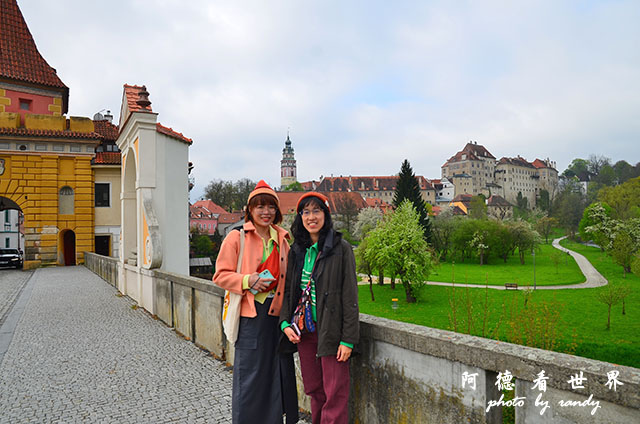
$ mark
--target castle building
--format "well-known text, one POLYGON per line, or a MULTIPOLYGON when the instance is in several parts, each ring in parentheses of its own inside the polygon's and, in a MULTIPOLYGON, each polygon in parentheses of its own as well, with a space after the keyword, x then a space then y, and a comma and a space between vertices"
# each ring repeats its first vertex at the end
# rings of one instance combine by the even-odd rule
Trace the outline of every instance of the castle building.
POLYGON ((522 157, 520 156, 513 158, 502 157, 498 162, 496 168, 496 183, 502 187, 502 197, 515 205, 519 192, 522 197, 527 199, 527 203, 529 207, 535 206, 536 200, 538 174, 536 168, 522 157))
POLYGON ((455 195, 462 194, 466 194, 477 195, 483 193, 488 183, 493 182, 496 163, 496 159, 485 147, 474 142, 468 142, 463 149, 450 158, 442 167, 442 177, 447 179, 453 182, 457 189, 455 195))
POLYGON ((518 197, 526 198, 528 207, 535 207, 543 190, 547 191, 550 199, 553 199, 558 183, 558 175, 554 161, 537 159, 531 162, 519 156, 513 158, 503 157, 498 160, 483 146, 473 142, 469 142, 442 166, 442 177, 453 183, 455 196, 464 195, 476 196, 481 194, 488 198, 494 195, 500 196, 499 202, 504 203, 504 201, 516 204, 518 197))
POLYGON ((286 138, 285 146, 282 152, 281 169, 281 189, 285 188, 291 184, 297 182, 297 169, 296 162, 294 154, 294 150, 291 145, 292 145, 291 141, 288 133, 286 138))

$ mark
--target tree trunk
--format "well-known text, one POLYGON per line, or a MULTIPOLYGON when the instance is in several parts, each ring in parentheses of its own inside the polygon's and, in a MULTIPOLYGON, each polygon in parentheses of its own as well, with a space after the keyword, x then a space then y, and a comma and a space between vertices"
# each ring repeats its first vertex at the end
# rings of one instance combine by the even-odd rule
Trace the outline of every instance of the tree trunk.
POLYGON ((375 302, 375 299, 373 290, 372 285, 373 287, 372 278, 371 274, 368 274, 369 282, 369 286, 371 297, 371 301, 374 302, 375 302))
POLYGON ((484 253, 482 251, 480 254, 480 265, 482 266, 484 264, 483 261, 484 257, 484 253))
POLYGON ((378 285, 381 285, 381 287, 384 283, 384 270, 385 269, 381 268, 379 270, 379 278, 378 285))
POLYGON ((394 290, 395 290, 396 278, 396 277, 394 274, 391 278, 391 289, 394 290))
POLYGON ((609 330, 610 330, 610 321, 611 309, 611 305, 609 305, 608 308, 608 320, 606 329, 609 330))
POLYGON ((405 278, 402 276, 400 276, 403 285, 405 290, 406 298, 407 303, 416 303, 416 298, 412 295, 411 290, 410 283, 407 278, 405 278))
POLYGON ((626 315, 625 304, 625 299, 623 296, 622 301, 622 315, 626 315))

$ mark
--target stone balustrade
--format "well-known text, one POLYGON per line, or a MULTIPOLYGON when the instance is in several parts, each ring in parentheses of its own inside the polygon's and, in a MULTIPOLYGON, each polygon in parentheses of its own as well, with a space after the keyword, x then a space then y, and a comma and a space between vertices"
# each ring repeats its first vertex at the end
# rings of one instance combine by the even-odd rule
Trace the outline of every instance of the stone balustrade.
MULTIPOLYGON (((361 340, 357 348, 359 352, 352 360, 351 422, 370 423, 438 422, 443 423, 502 423, 502 403, 515 405, 516 423, 623 423, 640 422, 640 370, 599 361, 385 319, 361 314, 361 340), (497 387, 498 379, 508 387, 512 385, 514 400, 507 401, 497 387), (542 384, 534 384, 544 370, 546 390, 541 392, 542 384), (615 373, 616 388, 611 384, 615 373)), ((147 275, 147 281, 152 281, 153 314, 187 339, 229 363, 233 364, 233 349, 227 342, 222 330, 221 315, 224 292, 209 281, 187 276, 154 270, 147 275)), ((117 288, 118 260, 85 252, 85 265, 117 288)), ((299 397, 303 408, 309 410, 309 405, 299 381, 299 397)))

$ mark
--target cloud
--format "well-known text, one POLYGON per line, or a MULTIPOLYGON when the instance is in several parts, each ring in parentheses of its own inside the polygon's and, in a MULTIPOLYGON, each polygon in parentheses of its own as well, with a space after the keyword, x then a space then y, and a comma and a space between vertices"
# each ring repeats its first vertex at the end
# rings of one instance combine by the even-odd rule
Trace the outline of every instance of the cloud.
POLYGON ((638 106, 640 51, 637 47, 640 6, 636 1, 448 2, 300 2, 281 0, 269 2, 173 1, 113 1, 108 6, 76 0, 53 2, 32 0, 19 3, 41 52, 71 89, 71 114, 89 116, 103 108, 119 111, 123 83, 146 84, 160 121, 194 139, 189 155, 195 165, 196 187, 191 197, 198 197, 210 179, 263 178, 279 186, 279 165, 288 127, 296 154, 299 180, 308 180, 324 175, 381 175, 397 173, 403 159, 409 159, 416 173, 432 178, 440 177, 440 166, 470 139, 484 145, 497 157, 521 155, 530 160, 547 157, 557 161, 560 172, 575 158, 598 154, 635 163, 640 160, 638 106))

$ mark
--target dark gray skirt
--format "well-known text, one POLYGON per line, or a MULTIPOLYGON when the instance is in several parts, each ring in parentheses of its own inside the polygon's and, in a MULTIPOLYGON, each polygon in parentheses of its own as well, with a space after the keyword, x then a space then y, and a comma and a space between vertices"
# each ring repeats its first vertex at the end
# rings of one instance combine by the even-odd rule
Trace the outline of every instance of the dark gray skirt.
POLYGON ((272 299, 267 299, 264 304, 255 303, 257 316, 253 318, 241 317, 238 338, 236 342, 233 374, 232 419, 234 424, 252 424, 256 423, 275 424, 282 424, 283 413, 287 412, 287 423, 296 423, 298 419, 297 395, 293 354, 280 354, 277 350, 281 332, 278 327, 279 318, 268 314, 272 299))

